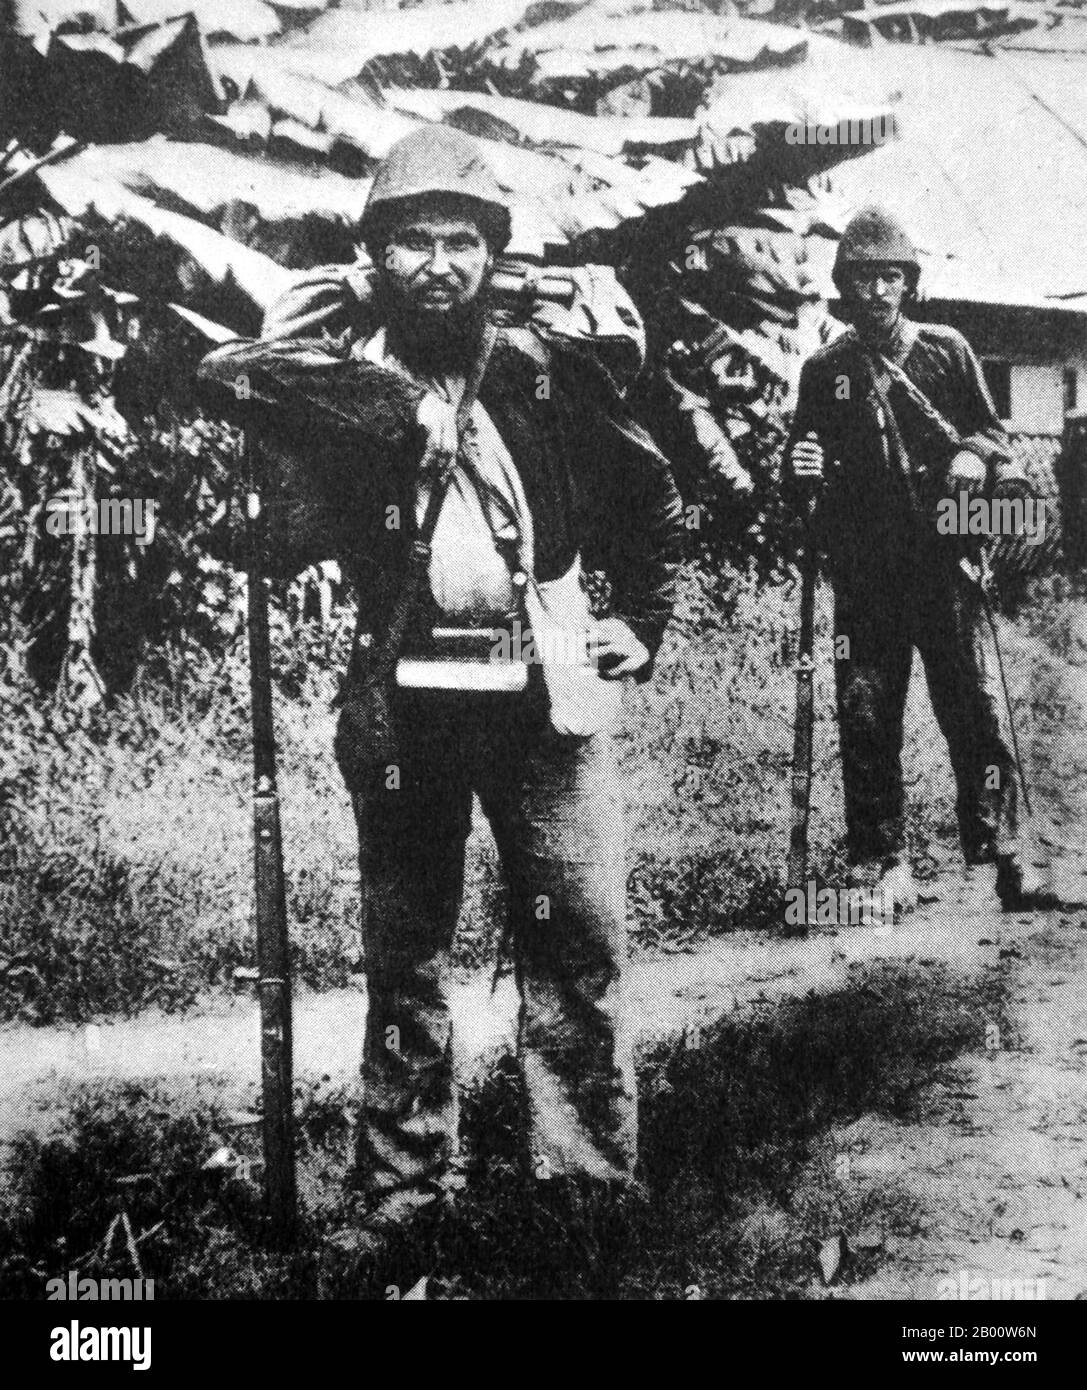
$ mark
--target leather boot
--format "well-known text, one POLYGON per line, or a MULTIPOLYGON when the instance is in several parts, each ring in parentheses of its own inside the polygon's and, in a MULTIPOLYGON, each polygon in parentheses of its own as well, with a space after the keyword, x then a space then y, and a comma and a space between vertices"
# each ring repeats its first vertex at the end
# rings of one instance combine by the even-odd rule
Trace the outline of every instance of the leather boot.
POLYGON ((998 855, 995 889, 1004 912, 1029 912, 1062 910, 1074 910, 1085 905, 1082 901, 1076 902, 1063 898, 1052 886, 1046 873, 1017 854, 998 855))

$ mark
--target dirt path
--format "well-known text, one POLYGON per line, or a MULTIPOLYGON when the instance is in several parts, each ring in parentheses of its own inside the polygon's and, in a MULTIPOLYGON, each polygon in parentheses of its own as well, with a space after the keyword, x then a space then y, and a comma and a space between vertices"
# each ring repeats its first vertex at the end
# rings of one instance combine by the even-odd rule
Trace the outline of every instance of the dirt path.
MULTIPOLYGON (((863 960, 940 960, 965 971, 982 968, 991 950, 962 935, 947 932, 938 916, 918 915, 892 927, 817 934, 801 942, 742 932, 711 940, 694 951, 641 958, 631 963, 630 988, 639 1041, 644 1046, 712 1023, 723 1015, 771 1000, 840 988, 848 983, 851 965, 863 960)), ((91 1081, 214 1077, 237 1089, 238 1104, 255 1091, 259 1077, 259 1018, 255 999, 222 1000, 181 1017, 148 1012, 135 1018, 85 1027, 41 1028, 10 1026, 0 1029, 0 1144, 19 1128, 47 1128, 60 1090, 91 1081)), ((328 1076, 332 1083, 353 1079, 358 1067, 366 1005, 365 987, 298 996, 294 1016, 294 1071, 300 1079, 328 1076)), ((459 981, 454 1002, 457 1061, 462 1075, 470 1075, 514 1041, 516 997, 512 979, 504 976, 492 992, 492 977, 480 973, 459 981)))
MULTIPOLYGON (((824 1295, 857 1299, 1028 1298, 1066 1299, 1087 1296, 1087 914, 1012 917, 978 916, 978 899, 952 895, 930 913, 963 938, 993 939, 993 953, 981 968, 1000 971, 1009 1010, 1003 1026, 993 1028, 984 1051, 961 1057, 948 1078, 926 1088, 913 1121, 899 1124, 869 1115, 832 1133, 830 1149, 839 1161, 847 1154, 849 1178, 889 1207, 902 1200, 916 1212, 913 1235, 885 1240, 882 1265, 874 1277, 824 1295)), ((1080 607, 1071 625, 1066 663, 1008 627, 1016 702, 1033 710, 1028 759, 1056 838, 1071 849, 1086 848, 1082 829, 1087 822, 1087 615, 1080 607)), ((1083 899, 1082 858, 1058 857, 1058 886, 1083 899)))
MULTIPOLYGON (((944 899, 894 927, 827 930, 801 942, 742 935, 713 940, 695 952, 636 960, 630 973, 633 1002, 643 1046, 782 999, 842 989, 859 962, 944 963, 968 979, 999 971, 1009 992, 1009 1015, 988 1040, 991 1050, 957 1059, 950 1077, 926 1088, 914 1119, 900 1124, 871 1114, 835 1129, 812 1163, 832 1166, 872 1197, 872 1210, 914 1210, 911 1236, 845 1232, 846 1240, 881 1246, 880 1271, 868 1280, 824 1289, 813 1280, 812 1297, 937 1298, 941 1278, 977 1291, 971 1280, 1043 1280, 1046 1298, 1070 1298, 1087 1287, 1087 915, 1003 918, 993 913, 984 885, 965 891, 950 877, 942 882, 944 899)), ((244 997, 180 1018, 149 1015, 86 1029, 0 1029, 0 1147, 19 1129, 49 1130, 64 1113, 69 1087, 85 1082, 142 1078, 225 1082, 224 1101, 244 1108, 257 1097, 259 1038, 256 1004, 244 997)), ((296 1009, 296 1074, 301 1079, 349 1082, 356 1072, 365 1006, 364 989, 300 996, 296 1009)), ((515 998, 511 981, 475 976, 459 984, 456 1006, 460 1069, 469 1074, 512 1040, 515 998)))
POLYGON ((949 1080, 928 1087, 921 1099, 921 1122, 898 1124, 868 1116, 832 1134, 832 1152, 848 1156, 848 1177, 889 1207, 905 1197, 917 1211, 915 1236, 886 1242, 886 1260, 876 1277, 829 1295, 855 1299, 1012 1298, 1070 1299, 1087 1293, 1087 920, 1080 913, 1076 918, 1015 919, 1001 932, 996 969, 1005 970, 1011 1005, 1007 1029, 993 1029, 986 1052, 961 1058, 949 1080))

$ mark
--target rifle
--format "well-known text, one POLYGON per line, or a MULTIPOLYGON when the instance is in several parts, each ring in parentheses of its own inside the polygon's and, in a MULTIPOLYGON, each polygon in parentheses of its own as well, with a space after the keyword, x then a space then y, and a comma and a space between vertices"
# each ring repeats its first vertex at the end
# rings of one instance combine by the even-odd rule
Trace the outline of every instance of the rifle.
MULTIPOLYGON (((270 1235, 276 1245, 288 1245, 293 1238, 297 1215, 292 1088, 291 992, 285 886, 276 769, 267 583, 264 573, 261 451, 245 436, 242 448, 248 500, 248 616, 254 773, 255 897, 262 1052, 264 1185, 270 1235)), ((505 304, 521 314, 539 301, 566 306, 575 297, 572 273, 506 263, 496 276, 498 293, 505 304)), ((332 282, 333 296, 293 319, 292 332, 313 335, 343 314, 342 282, 332 282)), ((425 547, 416 546, 409 583, 396 612, 386 648, 395 654, 427 558, 425 547)), ((235 334, 175 304, 172 309, 214 343, 225 343, 235 334)), ((458 417, 466 418, 487 361, 484 355, 465 394, 458 417)), ((443 490, 439 482, 433 490, 425 527, 432 529, 443 490)), ((373 719, 372 730, 392 732, 387 720, 373 719)), ((380 714, 384 691, 371 704, 380 714)))
POLYGON ((1029 821, 1034 819, 1028 786, 1021 757, 1013 703, 1008 685, 995 615, 990 595, 992 577, 983 551, 976 567, 965 556, 960 559, 960 568, 967 578, 978 588, 984 613, 991 633, 1008 719, 1014 757, 1025 809, 1029 821))
POLYGON ((285 884, 276 767, 276 753, 271 675, 268 580, 265 576, 260 452, 245 434, 242 445, 247 493, 248 549, 248 626, 254 783, 253 802, 255 905, 260 1010, 263 1112, 264 1190, 271 1242, 282 1249, 293 1241, 297 1210, 292 1093, 292 1008, 285 884))
MULTIPOLYGON (((269 582, 264 573, 265 542, 262 506, 262 455, 243 429, 239 453, 246 498, 248 583, 247 588, 247 619, 254 777, 253 803, 255 906, 261 1039, 264 1181, 265 1205, 271 1242, 282 1249, 292 1244, 297 1217, 293 1108, 292 1007, 285 883, 276 765, 269 615, 269 582)), ((175 303, 170 309, 217 346, 234 339, 233 331, 175 303)))
MULTIPOLYGON (((787 869, 787 888, 800 890, 807 902, 806 887, 811 791, 813 778, 814 672, 814 617, 818 563, 818 546, 814 523, 815 493, 813 488, 805 503, 799 566, 801 579, 800 618, 796 675, 797 686, 792 765, 792 797, 790 835, 787 869)), ((808 925, 805 915, 804 923, 786 927, 785 934, 789 936, 804 936, 808 925)))
MULTIPOLYGON (((1028 819, 1033 819, 1029 790, 1021 757, 1013 703, 1011 699, 995 615, 990 596, 992 577, 986 552, 982 546, 974 563, 967 555, 959 558, 960 570, 978 589, 984 614, 992 637, 1007 715, 1016 767, 1028 819)), ((889 375, 903 390, 934 433, 943 440, 953 454, 963 448, 966 440, 932 403, 925 392, 912 381, 900 367, 873 349, 867 351, 885 368, 889 375)))

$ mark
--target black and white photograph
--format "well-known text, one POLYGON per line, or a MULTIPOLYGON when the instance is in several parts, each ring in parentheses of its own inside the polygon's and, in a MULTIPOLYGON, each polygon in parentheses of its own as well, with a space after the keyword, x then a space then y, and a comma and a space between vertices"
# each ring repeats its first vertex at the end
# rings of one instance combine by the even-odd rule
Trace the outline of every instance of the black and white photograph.
POLYGON ((176 1353, 198 1354, 205 1305, 261 1303, 285 1331, 343 1301, 556 1301, 854 1305, 833 1326, 879 1324, 884 1363, 1045 1363, 1038 1307, 1087 1297, 1087 11, 1070 0, 435 0, 0 0, 0 1288, 5 1334, 42 1312, 25 1345, 31 1375, 82 1362, 167 1372, 172 1351, 150 1328, 160 1304, 187 1304, 176 1353))

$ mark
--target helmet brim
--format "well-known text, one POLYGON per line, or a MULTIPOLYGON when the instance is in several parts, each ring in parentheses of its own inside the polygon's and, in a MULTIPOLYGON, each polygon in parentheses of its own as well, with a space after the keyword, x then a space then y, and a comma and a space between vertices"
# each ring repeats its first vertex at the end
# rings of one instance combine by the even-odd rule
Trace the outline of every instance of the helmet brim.
POLYGON ((832 274, 833 283, 840 294, 844 293, 848 286, 851 275, 860 268, 877 266, 886 267, 896 267, 903 270, 909 292, 916 293, 920 277, 920 266, 915 260, 882 257, 862 258, 858 257, 835 265, 832 274))
POLYGON ((385 247, 398 226, 419 217, 438 215, 461 215, 476 224, 494 254, 499 254, 506 249, 512 234, 512 222, 509 210, 500 204, 471 195, 442 190, 415 193, 383 200, 375 206, 366 208, 359 225, 360 234, 372 256, 376 260, 375 250, 379 252, 385 247))

